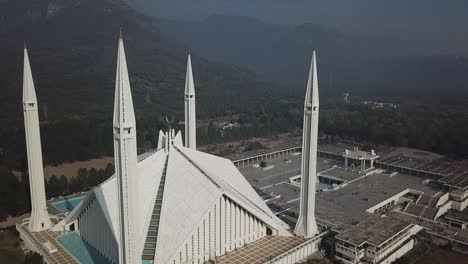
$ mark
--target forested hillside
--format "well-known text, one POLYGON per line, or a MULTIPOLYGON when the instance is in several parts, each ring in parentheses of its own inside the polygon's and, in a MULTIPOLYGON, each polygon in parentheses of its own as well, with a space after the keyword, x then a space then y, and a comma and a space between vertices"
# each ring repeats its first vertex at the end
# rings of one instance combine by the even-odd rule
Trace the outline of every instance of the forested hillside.
MULTIPOLYGON (((4 0, 0 4, 0 71, 0 119, 3 124, 0 128, 0 162, 10 168, 24 169, 25 149, 21 103, 23 42, 27 41, 39 102, 44 160, 46 164, 58 164, 65 161, 84 160, 105 155, 113 155, 111 122, 114 88, 117 35, 120 27, 123 31, 137 116, 138 144, 140 153, 155 146, 159 129, 168 127, 165 116, 177 123, 182 120, 184 84, 187 48, 173 42, 157 29, 153 20, 137 12, 119 0, 4 0)), ((222 142, 291 131, 302 128, 302 108, 308 64, 303 62, 298 88, 292 93, 290 87, 278 86, 259 79, 254 73, 236 66, 216 63, 203 59, 195 53, 192 59, 197 91, 197 117, 202 119, 234 113, 240 117, 241 127, 224 132, 211 125, 199 129, 199 144, 222 142)), ((321 111, 320 130, 330 135, 366 140, 371 143, 412 146, 461 157, 467 157, 466 138, 466 111, 465 107, 455 108, 418 106, 390 111, 377 111, 361 107, 339 105, 337 97, 329 97, 331 84, 339 85, 323 71, 327 63, 320 63, 321 111)), ((399 81, 408 79, 413 72, 396 67, 399 62, 392 62, 383 67, 365 66, 377 72, 366 77, 359 63, 353 64, 354 72, 357 83, 373 83, 378 90, 378 71, 395 72, 395 79, 385 85, 396 87, 399 81)), ((426 63, 409 59, 400 66, 420 69, 417 74, 429 74, 436 82, 431 85, 442 85, 448 76, 437 78, 438 68, 432 66, 431 59, 426 63)), ((271 37, 278 28, 272 26, 256 33, 271 37)), ((322 31, 323 40, 339 38, 336 32, 322 31)), ((464 69, 453 66, 446 69, 459 77, 464 69)), ((247 32, 260 28, 255 21, 246 21, 243 25, 251 26, 247 32)), ((322 29, 305 27, 296 29, 306 31, 322 29)), ((259 57, 259 62, 275 59, 270 57, 259 57)), ((459 86, 463 87, 463 79, 453 79, 459 86)), ((465 65, 464 60, 460 58, 460 65, 465 65)), ((429 87, 425 93, 433 92, 429 87)), ((440 58, 442 64, 446 59, 440 58)))
MULTIPOLYGON (((186 58, 188 49, 170 41, 154 27, 152 20, 127 6, 125 2, 120 0, 0 0, 0 73, 0 119, 4 125, 0 129, 0 149, 5 154, 3 160, 11 165, 18 166, 25 152, 21 103, 22 85, 23 42, 27 42, 38 97, 43 139, 44 159, 46 163, 58 163, 68 160, 81 160, 112 153, 111 119, 113 107, 115 68, 118 30, 122 28, 125 42, 133 96, 135 103, 140 147, 155 145, 158 130, 165 125, 162 117, 174 115, 176 120, 182 119, 186 58)), ((254 73, 236 66, 213 63, 193 54, 192 58, 197 92, 197 116, 203 118, 230 113, 252 113, 260 111, 270 104, 286 97, 287 89, 259 80, 254 73)))

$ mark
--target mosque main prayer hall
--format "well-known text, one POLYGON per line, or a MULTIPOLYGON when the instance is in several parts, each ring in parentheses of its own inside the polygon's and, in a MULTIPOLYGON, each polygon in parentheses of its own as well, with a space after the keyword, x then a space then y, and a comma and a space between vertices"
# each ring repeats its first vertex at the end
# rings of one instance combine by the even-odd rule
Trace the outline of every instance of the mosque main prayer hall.
POLYGON ((302 175, 299 218, 296 226, 291 227, 276 216, 230 160, 199 151, 196 145, 196 103, 195 88, 190 55, 188 56, 184 99, 185 103, 185 131, 160 131, 158 145, 155 150, 137 155, 137 129, 123 39, 119 36, 113 121, 115 175, 91 190, 70 213, 59 215, 48 213, 45 192, 37 101, 27 49, 24 51, 23 101, 30 187, 32 207, 31 216, 16 226, 27 249, 40 254, 46 263, 141 263, 145 264, 220 263, 296 263, 306 259, 317 252, 324 233, 319 231, 315 219, 316 169, 319 102, 316 59, 315 50, 313 53, 304 107, 304 118, 302 162, 302 175))

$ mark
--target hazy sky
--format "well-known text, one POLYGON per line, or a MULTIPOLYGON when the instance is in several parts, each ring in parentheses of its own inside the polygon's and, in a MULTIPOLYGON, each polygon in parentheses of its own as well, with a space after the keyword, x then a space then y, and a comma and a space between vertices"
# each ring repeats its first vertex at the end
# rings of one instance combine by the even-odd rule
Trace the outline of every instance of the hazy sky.
POLYGON ((393 27, 400 27, 412 24, 419 27, 423 27, 427 24, 434 27, 442 27, 449 26, 467 28, 468 16, 468 1, 464 0, 132 0, 139 2, 143 2, 153 6, 153 10, 160 16, 181 19, 200 19, 214 13, 233 15, 243 15, 257 17, 265 21, 286 24, 296 24, 306 22, 321 23, 356 30, 364 28, 376 30, 378 26, 393 27))
POLYGON ((403 37, 417 38, 425 42, 433 41, 435 45, 441 45, 441 49, 464 54, 468 49, 468 0, 128 0, 144 3, 146 8, 159 17, 189 20, 200 20, 212 14, 238 15, 255 17, 270 23, 297 25, 301 23, 309 22, 331 26, 345 33, 373 33, 385 35, 392 35, 403 37))

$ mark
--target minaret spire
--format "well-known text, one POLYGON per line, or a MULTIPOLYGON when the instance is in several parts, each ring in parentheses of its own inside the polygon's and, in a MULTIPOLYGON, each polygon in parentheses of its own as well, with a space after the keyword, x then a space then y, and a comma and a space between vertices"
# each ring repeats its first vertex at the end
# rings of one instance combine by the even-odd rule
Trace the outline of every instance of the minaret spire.
POLYGON ((23 84, 23 104, 27 152, 31 202, 31 215, 29 223, 29 230, 32 232, 38 232, 51 228, 51 222, 47 211, 43 167, 40 133, 37 100, 27 49, 25 43, 24 50, 24 61, 23 84))
POLYGON ((136 197, 138 191, 135 186, 138 179, 137 158, 136 124, 126 60, 122 35, 120 32, 119 37, 116 78, 113 127, 114 127, 114 155, 118 193, 119 227, 120 227, 119 248, 119 263, 136 263, 139 261, 137 249, 138 243, 135 225, 136 197))
POLYGON ((195 96, 195 92, 193 75, 191 61, 191 57, 189 53, 187 63, 186 79, 185 88, 185 147, 193 149, 196 149, 196 117, 195 96))
POLYGON ((301 185, 300 212, 298 221, 296 227, 295 232, 299 235, 306 237, 312 237, 318 233, 318 231, 315 216, 315 199, 317 176, 316 167, 317 169, 317 148, 318 130, 319 108, 319 99, 316 58, 316 51, 314 50, 313 52, 304 107, 303 141, 302 146, 302 166, 301 170, 302 176, 301 185))

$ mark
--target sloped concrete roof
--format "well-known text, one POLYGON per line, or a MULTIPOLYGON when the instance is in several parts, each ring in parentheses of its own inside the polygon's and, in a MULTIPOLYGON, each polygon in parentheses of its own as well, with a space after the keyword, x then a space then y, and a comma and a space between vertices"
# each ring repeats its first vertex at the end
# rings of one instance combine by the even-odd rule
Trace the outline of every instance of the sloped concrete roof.
MULTIPOLYGON (((169 157, 163 196, 155 259, 156 263, 164 263, 172 257, 184 241, 199 224, 205 215, 214 205, 223 194, 257 217, 273 230, 277 231, 279 235, 289 236, 288 225, 276 217, 230 160, 183 147, 181 139, 176 139, 181 136, 178 134, 168 152, 163 148, 157 151, 140 155, 138 165, 138 197, 139 205, 136 218, 138 236, 141 242, 138 251, 142 252, 163 170, 166 157, 169 157)), ((116 238, 119 237, 117 201, 117 183, 114 175, 109 180, 94 188, 89 197, 66 218, 67 222, 75 220, 85 207, 91 195, 95 196, 116 238)))

